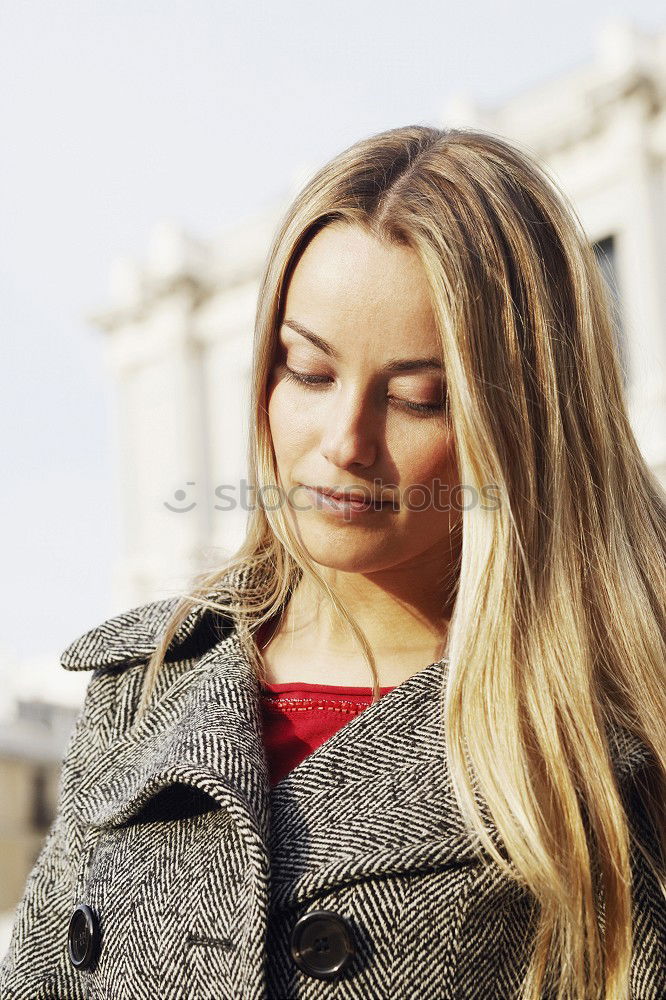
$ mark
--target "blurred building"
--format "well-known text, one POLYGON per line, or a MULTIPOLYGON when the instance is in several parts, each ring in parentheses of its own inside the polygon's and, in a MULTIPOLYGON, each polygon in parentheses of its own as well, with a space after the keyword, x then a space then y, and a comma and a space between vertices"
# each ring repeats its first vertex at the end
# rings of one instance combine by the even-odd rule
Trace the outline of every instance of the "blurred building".
POLYGON ((284 204, 264 216, 247 220, 210 242, 203 243, 164 223, 153 231, 146 259, 140 266, 126 260, 116 261, 111 274, 112 305, 90 318, 107 336, 107 356, 115 381, 114 428, 119 506, 125 545, 116 568, 116 603, 122 608, 174 592, 209 560, 214 563, 240 544, 248 511, 228 502, 240 496, 240 480, 246 478, 247 424, 252 337, 260 268, 284 204))
MULTIPOLYGON (((296 177, 283 202, 204 243, 165 223, 154 230, 143 262, 117 260, 112 268, 110 304, 90 318, 106 337, 107 358, 115 380, 114 429, 117 460, 117 500, 122 516, 124 544, 115 569, 115 604, 121 609, 173 593, 188 584, 194 572, 233 552, 242 540, 248 511, 239 503, 241 482, 246 480, 247 410, 254 318, 260 273, 277 222, 305 177, 296 177)), ((616 329, 632 423, 647 461, 666 486, 666 33, 646 36, 629 26, 611 24, 598 34, 594 60, 575 71, 519 95, 491 110, 459 96, 445 107, 441 124, 483 127, 517 142, 544 163, 572 200, 617 299, 616 329)), ((13 722, 0 722, 0 866, 0 911, 16 902, 55 806, 57 775, 72 719, 33 699, 20 704, 13 722)))
POLYGON ((16 703, 14 717, 0 724, 0 848, 0 912, 9 910, 20 897, 27 874, 33 865, 56 810, 60 770, 68 739, 75 721, 77 709, 38 699, 20 699, 16 703))
POLYGON ((87 672, 58 670, 57 655, 19 659, 15 650, 0 647, 0 674, 4 681, 0 695, 0 958, 7 946, 16 904, 21 897, 26 878, 33 866, 56 811, 61 767, 89 677, 87 672))

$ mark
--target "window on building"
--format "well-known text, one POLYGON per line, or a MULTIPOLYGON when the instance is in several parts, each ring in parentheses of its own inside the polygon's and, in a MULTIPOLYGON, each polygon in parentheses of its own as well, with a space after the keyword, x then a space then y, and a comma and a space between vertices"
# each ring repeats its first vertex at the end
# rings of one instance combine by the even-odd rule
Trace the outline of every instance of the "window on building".
POLYGON ((623 380, 626 388, 628 378, 627 357, 622 312, 622 303, 618 279, 617 268, 615 238, 612 234, 593 243, 593 247, 597 260, 610 292, 613 317, 613 324, 616 344, 623 376, 623 380))

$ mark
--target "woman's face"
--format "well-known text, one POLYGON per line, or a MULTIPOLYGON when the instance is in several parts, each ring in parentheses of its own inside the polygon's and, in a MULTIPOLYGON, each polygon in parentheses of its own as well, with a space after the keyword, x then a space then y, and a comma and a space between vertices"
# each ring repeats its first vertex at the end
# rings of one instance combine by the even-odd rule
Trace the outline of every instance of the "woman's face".
POLYGON ((304 252, 289 283, 278 348, 269 388, 268 415, 280 482, 288 498, 287 511, 305 548, 317 563, 343 571, 367 573, 412 564, 423 567, 426 553, 436 562, 450 558, 449 534, 461 514, 449 508, 451 490, 458 481, 453 451, 453 435, 444 415, 444 376, 439 364, 440 347, 427 282, 417 255, 408 247, 384 245, 358 227, 335 222, 317 233, 304 252), (359 492, 367 501, 387 497, 394 501, 364 511, 329 502, 306 487, 359 492))

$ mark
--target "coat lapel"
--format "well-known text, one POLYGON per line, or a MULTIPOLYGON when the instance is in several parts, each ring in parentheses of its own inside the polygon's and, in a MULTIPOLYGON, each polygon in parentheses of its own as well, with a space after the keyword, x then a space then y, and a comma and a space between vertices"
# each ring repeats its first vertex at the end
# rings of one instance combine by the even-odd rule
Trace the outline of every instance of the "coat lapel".
POLYGON ((226 808, 264 843, 268 834, 268 799, 267 776, 258 711, 258 686, 249 664, 241 652, 236 632, 232 632, 221 640, 191 667, 180 672, 162 698, 152 703, 142 720, 112 742, 90 765, 79 789, 75 806, 83 822, 100 827, 122 824, 135 815, 156 795, 175 783, 191 786, 204 793, 226 808))
POLYGON ((286 775, 271 791, 270 849, 273 907, 295 906, 316 892, 368 876, 445 868, 478 859, 455 800, 439 732, 440 692, 447 660, 441 660, 424 668, 360 713, 286 775))

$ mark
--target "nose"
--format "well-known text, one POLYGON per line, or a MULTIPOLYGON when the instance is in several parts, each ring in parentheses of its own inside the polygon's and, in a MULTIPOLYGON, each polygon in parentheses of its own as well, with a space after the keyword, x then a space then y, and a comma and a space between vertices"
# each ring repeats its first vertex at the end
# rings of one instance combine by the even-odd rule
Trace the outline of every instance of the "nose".
POLYGON ((328 410, 321 442, 321 453, 330 462, 339 468, 370 467, 376 462, 378 446, 377 437, 378 431, 376 421, 370 418, 360 399, 356 401, 348 401, 337 400, 335 405, 328 410))

